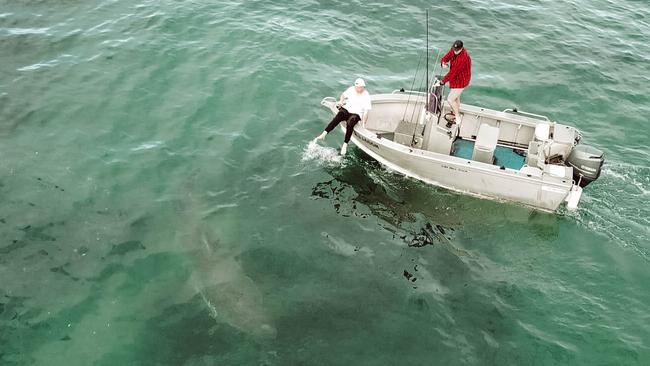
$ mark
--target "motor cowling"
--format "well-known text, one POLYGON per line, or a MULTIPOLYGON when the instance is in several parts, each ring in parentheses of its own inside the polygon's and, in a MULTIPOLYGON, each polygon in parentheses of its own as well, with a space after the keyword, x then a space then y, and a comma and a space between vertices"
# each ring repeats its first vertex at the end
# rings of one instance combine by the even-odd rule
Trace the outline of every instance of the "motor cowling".
POLYGON ((586 145, 577 145, 572 149, 566 162, 567 165, 573 167, 573 178, 576 183, 579 183, 580 187, 584 188, 590 183, 597 179, 600 175, 603 163, 604 163, 604 153, 600 150, 592 146, 586 145))

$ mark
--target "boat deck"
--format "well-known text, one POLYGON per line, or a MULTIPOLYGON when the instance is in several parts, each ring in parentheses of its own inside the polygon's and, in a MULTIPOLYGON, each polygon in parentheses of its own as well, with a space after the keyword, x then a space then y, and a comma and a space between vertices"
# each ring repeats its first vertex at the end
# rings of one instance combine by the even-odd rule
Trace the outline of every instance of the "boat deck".
MULTIPOLYGON (((507 168, 517 170, 521 169, 524 165, 525 157, 515 152, 513 148, 501 146, 497 146, 494 154, 495 158, 495 162, 494 165, 500 166, 504 166, 507 168)), ((474 147, 475 141, 459 138, 453 143, 452 156, 459 157, 465 159, 471 160, 474 147)))

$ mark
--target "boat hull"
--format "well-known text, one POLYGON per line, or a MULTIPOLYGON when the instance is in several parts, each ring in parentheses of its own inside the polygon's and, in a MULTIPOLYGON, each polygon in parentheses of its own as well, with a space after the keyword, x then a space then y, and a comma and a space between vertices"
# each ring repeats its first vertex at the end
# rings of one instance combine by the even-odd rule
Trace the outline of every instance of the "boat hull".
MULTIPOLYGON (((357 124, 353 133, 351 140, 357 147, 389 169, 430 184, 458 192, 489 199, 514 202, 546 211, 555 211, 564 203, 571 189, 572 183, 570 179, 554 177, 546 174, 533 176, 514 170, 457 157, 409 147, 385 138, 357 124)), ((345 133, 345 125, 341 123, 341 128, 345 133)))

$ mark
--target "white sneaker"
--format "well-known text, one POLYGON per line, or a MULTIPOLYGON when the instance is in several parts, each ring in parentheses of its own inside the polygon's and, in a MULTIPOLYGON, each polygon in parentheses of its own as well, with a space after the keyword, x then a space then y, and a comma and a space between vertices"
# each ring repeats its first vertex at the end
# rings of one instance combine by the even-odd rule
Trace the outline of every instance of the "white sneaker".
POLYGON ((340 155, 344 156, 345 154, 346 156, 347 148, 347 143, 344 143, 341 148, 340 153, 340 155))

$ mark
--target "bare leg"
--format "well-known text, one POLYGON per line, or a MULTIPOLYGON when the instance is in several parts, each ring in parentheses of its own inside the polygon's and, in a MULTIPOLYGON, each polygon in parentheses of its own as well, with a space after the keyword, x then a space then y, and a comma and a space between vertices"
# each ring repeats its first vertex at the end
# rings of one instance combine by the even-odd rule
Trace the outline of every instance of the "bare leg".
POLYGON ((456 118, 456 122, 459 123, 460 121, 460 99, 459 97, 455 99, 454 99, 452 103, 451 102, 451 107, 456 118))
POLYGON ((348 143, 345 143, 345 141, 342 145, 340 152, 340 155, 346 155, 348 143))
POLYGON ((460 96, 463 90, 464 89, 451 89, 447 100, 453 113, 454 114, 456 123, 460 123, 460 96))

